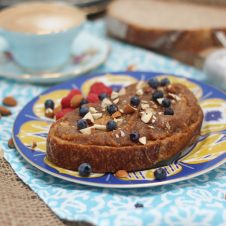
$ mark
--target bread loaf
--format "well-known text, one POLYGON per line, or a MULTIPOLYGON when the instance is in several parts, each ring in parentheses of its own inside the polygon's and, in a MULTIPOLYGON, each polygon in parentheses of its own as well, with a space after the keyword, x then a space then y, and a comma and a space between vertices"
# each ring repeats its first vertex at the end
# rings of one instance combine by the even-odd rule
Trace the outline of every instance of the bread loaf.
POLYGON ((109 34, 115 37, 131 43, 156 50, 171 50, 194 53, 195 54, 208 48, 213 47, 222 46, 216 36, 216 32, 222 31, 221 32, 226 33, 226 7, 221 7, 204 5, 181 2, 154 0, 141 0, 137 1, 133 0, 116 0, 108 7, 107 22, 107 30, 109 34))

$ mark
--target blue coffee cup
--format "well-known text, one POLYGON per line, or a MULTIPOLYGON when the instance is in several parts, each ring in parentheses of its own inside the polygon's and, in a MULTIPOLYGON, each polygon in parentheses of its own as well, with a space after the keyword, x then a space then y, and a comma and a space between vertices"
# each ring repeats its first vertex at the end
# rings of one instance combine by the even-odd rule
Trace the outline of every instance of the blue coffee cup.
POLYGON ((0 37, 1 35, 7 44, 8 50, 13 56, 13 58, 17 64, 27 71, 32 72, 55 71, 59 68, 66 64, 70 57, 71 51, 71 46, 76 36, 80 31, 85 21, 85 16, 84 19, 78 24, 67 29, 62 31, 49 33, 45 34, 20 32, 8 30, 4 28, 0 28, 0 37))

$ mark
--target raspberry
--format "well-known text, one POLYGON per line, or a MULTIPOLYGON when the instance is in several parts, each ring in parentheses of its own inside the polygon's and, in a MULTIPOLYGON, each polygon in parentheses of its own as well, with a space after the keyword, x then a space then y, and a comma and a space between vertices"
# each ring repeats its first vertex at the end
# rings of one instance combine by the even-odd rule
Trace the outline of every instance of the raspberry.
POLYGON ((71 99, 76 95, 81 95, 81 92, 80 91, 76 89, 72 89, 67 96, 63 97, 61 101, 61 105, 63 109, 66 108, 70 108, 71 104, 71 99))
POLYGON ((94 93, 98 95, 102 93, 105 93, 109 95, 112 93, 112 89, 104 84, 105 83, 99 82, 97 82, 93 84, 90 89, 90 93, 94 93))
POLYGON ((77 94, 81 95, 81 94, 80 90, 76 89, 72 89, 68 95, 68 96, 73 97, 75 95, 79 95, 77 94))
POLYGON ((96 103, 99 102, 99 99, 97 94, 93 93, 89 93, 87 97, 88 102, 92 103, 96 103))
POLYGON ((56 112, 55 118, 56 116, 56 120, 57 120, 63 117, 65 114, 70 112, 74 110, 71 108, 64 108, 64 109, 57 113, 56 112))
POLYGON ((63 109, 70 108, 70 104, 72 97, 68 96, 64 97, 63 97, 61 101, 61 105, 63 109))

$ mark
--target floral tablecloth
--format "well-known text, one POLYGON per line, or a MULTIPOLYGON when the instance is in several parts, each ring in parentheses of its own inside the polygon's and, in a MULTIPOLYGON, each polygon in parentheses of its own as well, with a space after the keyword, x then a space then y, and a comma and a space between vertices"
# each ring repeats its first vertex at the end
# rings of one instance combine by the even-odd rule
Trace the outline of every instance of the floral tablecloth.
MULTIPOLYGON (((169 185, 151 188, 139 189, 103 189, 79 185, 58 179, 44 173, 30 165, 19 155, 17 151, 7 147, 8 140, 11 136, 11 132, 13 123, 17 114, 24 105, 32 98, 49 87, 17 83, 0 79, 0 99, 8 95, 12 95, 16 97, 19 102, 18 106, 14 108, 12 117, 2 118, 0 121, 0 144, 4 151, 5 157, 18 175, 32 190, 36 192, 45 203, 61 218, 74 221, 81 220, 87 221, 101 226, 116 225, 153 225, 201 225, 205 226, 210 225, 226 225, 226 164, 206 174, 193 179, 169 185), (144 208, 135 208, 135 203, 142 203, 144 208)), ((205 75, 199 71, 168 58, 160 56, 151 52, 127 45, 111 39, 107 39, 111 47, 111 52, 109 58, 105 64, 97 69, 96 72, 124 70, 131 64, 136 64, 138 70, 167 72, 201 80, 205 80, 205 75)), ((84 29, 91 34, 106 39, 104 31, 104 21, 88 22, 84 29)))

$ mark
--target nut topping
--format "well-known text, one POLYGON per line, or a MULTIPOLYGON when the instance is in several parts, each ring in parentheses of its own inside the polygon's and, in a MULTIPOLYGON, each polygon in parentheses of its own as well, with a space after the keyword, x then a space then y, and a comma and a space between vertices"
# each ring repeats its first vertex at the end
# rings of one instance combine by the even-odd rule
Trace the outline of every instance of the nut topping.
POLYGON ((94 124, 93 127, 94 128, 98 130, 102 130, 105 131, 106 129, 106 125, 94 124))
POLYGON ((89 110, 92 114, 99 112, 93 107, 90 107, 89 110))
POLYGON ((112 103, 108 98, 104 98, 102 102, 101 101, 101 106, 102 108, 106 108, 107 106, 112 104, 112 103))
POLYGON ((80 106, 80 102, 82 101, 83 97, 82 95, 74 95, 70 102, 70 104, 72 108, 76 108, 76 107, 80 106))
POLYGON ((141 109, 143 110, 145 110, 151 107, 149 105, 148 103, 141 103, 141 109))
POLYGON ((140 143, 144 145, 147 143, 147 140, 145 136, 144 137, 140 137, 139 140, 140 143))
POLYGON ((102 117, 103 114, 101 113, 96 113, 92 114, 92 115, 94 119, 95 120, 96 120, 102 117))
POLYGON ((114 91, 111 93, 111 99, 113 100, 119 97, 119 93, 114 91))
POLYGON ((90 135, 92 131, 92 127, 89 127, 79 130, 82 134, 85 134, 90 135))
POLYGON ((89 112, 82 118, 85 120, 89 120, 93 123, 94 123, 94 119, 91 113, 89 112))
POLYGON ((144 123, 148 123, 151 119, 153 115, 153 113, 149 112, 142 112, 141 115, 141 119, 144 123))
POLYGON ((128 104, 123 108, 125 109, 123 109, 125 114, 131 114, 135 112, 136 110, 137 112, 137 109, 128 104))
POLYGON ((123 86, 123 88, 121 88, 118 94, 120 95, 118 96, 122 96, 126 94, 126 90, 123 86))
POLYGON ((127 171, 123 170, 118 170, 115 174, 116 177, 121 178, 127 178, 128 176, 128 175, 127 171))
POLYGON ((118 98, 114 100, 113 101, 114 104, 118 104, 119 100, 119 98, 118 98))
POLYGON ((142 93, 144 93, 142 89, 138 89, 136 92, 136 95, 140 96, 144 94, 142 93))
POLYGON ((17 100, 12 96, 7 96, 9 97, 5 97, 3 100, 3 104, 10 107, 13 107, 17 105, 17 100))
POLYGON ((112 118, 118 118, 122 116, 120 115, 122 115, 120 111, 118 111, 112 114, 112 118))

